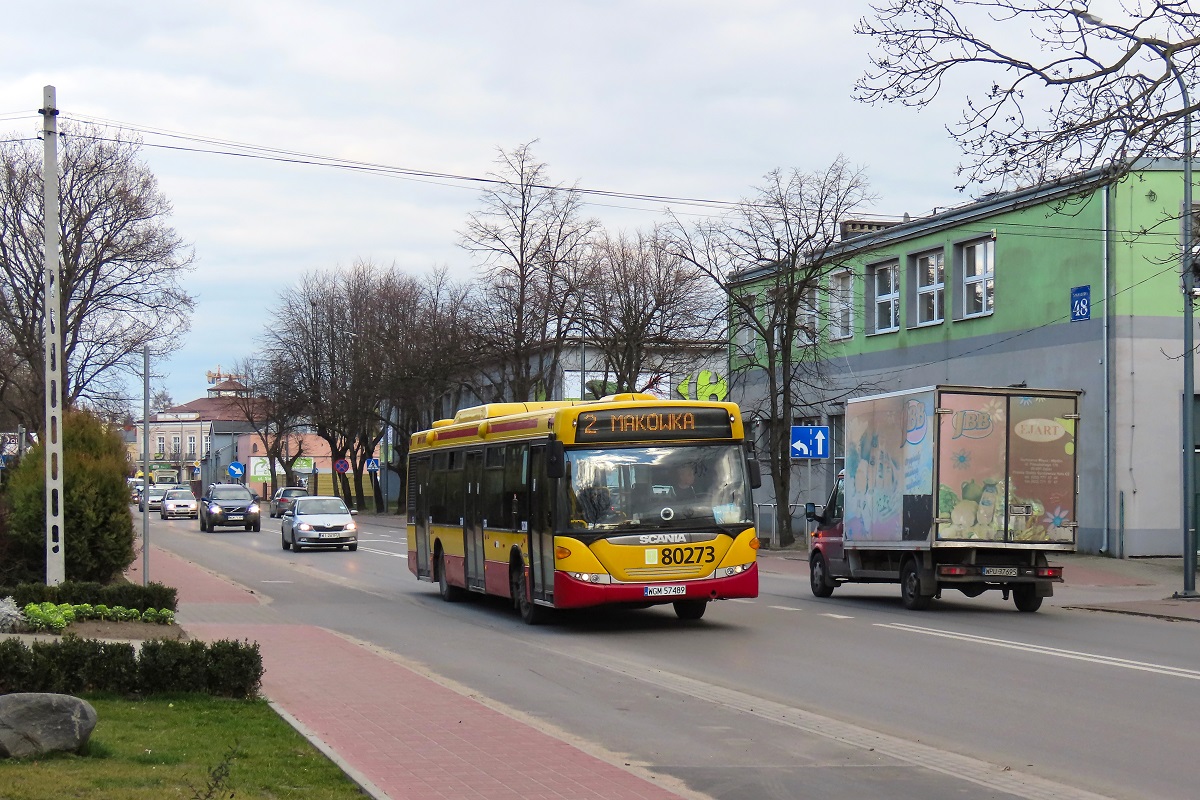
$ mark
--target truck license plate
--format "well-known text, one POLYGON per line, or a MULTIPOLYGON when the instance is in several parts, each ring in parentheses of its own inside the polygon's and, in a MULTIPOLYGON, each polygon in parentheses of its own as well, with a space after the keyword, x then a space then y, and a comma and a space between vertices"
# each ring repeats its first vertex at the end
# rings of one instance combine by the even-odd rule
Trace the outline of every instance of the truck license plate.
POLYGON ((1018 577, 1018 567, 983 567, 982 572, 983 576, 1014 577, 1018 577))
POLYGON ((681 596, 686 594, 686 587, 683 585, 670 585, 666 586, 647 586, 644 590, 644 596, 649 597, 672 596, 681 596))

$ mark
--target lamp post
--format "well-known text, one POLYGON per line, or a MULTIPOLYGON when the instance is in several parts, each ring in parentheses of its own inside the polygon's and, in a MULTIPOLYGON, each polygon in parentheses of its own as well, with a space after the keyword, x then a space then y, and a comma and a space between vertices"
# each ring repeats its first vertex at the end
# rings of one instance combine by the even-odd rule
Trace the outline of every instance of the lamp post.
POLYGON ((1184 317, 1182 419, 1182 501, 1181 506, 1183 535, 1184 589, 1174 595, 1178 598, 1200 598, 1196 591, 1197 543, 1195 525, 1195 480, 1194 467, 1195 451, 1194 410, 1195 400, 1193 311, 1195 279, 1192 269, 1192 140, 1190 108, 1191 104, 1186 82, 1171 57, 1157 41, 1141 37, 1123 28, 1105 24, 1098 16, 1085 12, 1074 12, 1078 19, 1090 25, 1103 28, 1146 47, 1163 59, 1180 88, 1184 110, 1183 118, 1184 128, 1183 161, 1184 181, 1181 247, 1181 272, 1184 300, 1183 313, 1184 317))

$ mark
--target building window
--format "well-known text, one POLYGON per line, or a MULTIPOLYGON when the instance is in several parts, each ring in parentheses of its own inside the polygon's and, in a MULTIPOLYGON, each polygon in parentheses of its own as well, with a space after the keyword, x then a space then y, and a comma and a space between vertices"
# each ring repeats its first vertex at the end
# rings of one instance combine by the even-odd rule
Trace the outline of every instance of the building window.
POLYGON ((165 454, 165 437, 161 435, 157 437, 157 446, 156 453, 161 454, 165 454))
POLYGON ((752 354, 755 348, 755 328, 752 313, 745 308, 754 308, 755 298, 751 296, 743 296, 733 309, 735 330, 733 342, 738 354, 745 356, 752 354))
POLYGON ((993 310, 994 280, 994 240, 989 239, 960 245, 958 249, 961 274, 962 300, 962 317, 966 318, 991 314, 993 310))
POLYGON ((207 435, 203 436, 203 451, 206 455, 210 452, 211 448, 211 437, 207 435))
POLYGON ((845 339, 853 336, 853 302, 852 275, 848 271, 832 275, 830 297, 831 337, 835 339, 845 339))
POLYGON ((797 332, 796 343, 802 347, 810 347, 816 342, 819 329, 819 321, 818 296, 816 287, 810 287, 802 292, 797 305, 797 332))
POLYGON ((845 415, 840 413, 834 414, 828 415, 828 424, 830 428, 830 452, 833 463, 833 472, 830 479, 835 477, 845 466, 845 415))
POLYGON ((868 333, 873 334, 893 332, 899 329, 899 296, 898 265, 897 261, 868 267, 867 278, 867 315, 869 327, 868 333))
POLYGON ((181 450, 181 437, 177 435, 172 437, 172 454, 176 455, 180 454, 181 450))
POLYGON ((194 460, 196 456, 196 438, 193 434, 188 436, 187 446, 188 458, 194 460))
POLYGON ((911 286, 915 287, 915 306, 909 309, 914 313, 910 320, 915 320, 915 326, 927 325, 941 323, 944 319, 944 289, 945 285, 944 254, 942 250, 918 255, 911 261, 911 286))

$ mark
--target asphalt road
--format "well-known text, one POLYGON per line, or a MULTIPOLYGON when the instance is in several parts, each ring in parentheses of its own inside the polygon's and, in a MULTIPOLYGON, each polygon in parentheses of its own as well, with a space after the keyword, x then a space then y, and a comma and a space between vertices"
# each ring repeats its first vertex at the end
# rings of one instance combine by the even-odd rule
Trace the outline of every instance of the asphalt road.
POLYGON ((721 798, 864 797, 909 798, 1195 798, 1193 737, 1200 706, 1200 639, 1193 624, 1065 609, 1071 594, 1063 589, 1036 614, 1020 614, 998 596, 947 598, 925 613, 905 611, 894 586, 841 587, 831 600, 811 597, 804 575, 763 574, 759 599, 714 604, 700 623, 680 623, 670 608, 563 616, 550 626, 528 628, 499 600, 444 604, 432 584, 418 582, 408 571, 401 519, 362 517, 359 551, 282 551, 278 520, 264 519, 261 534, 233 529, 202 535, 195 521, 151 518, 151 541, 267 595, 274 611, 372 642, 527 715, 561 734, 626 757, 652 771, 674 776, 702 795, 721 798))

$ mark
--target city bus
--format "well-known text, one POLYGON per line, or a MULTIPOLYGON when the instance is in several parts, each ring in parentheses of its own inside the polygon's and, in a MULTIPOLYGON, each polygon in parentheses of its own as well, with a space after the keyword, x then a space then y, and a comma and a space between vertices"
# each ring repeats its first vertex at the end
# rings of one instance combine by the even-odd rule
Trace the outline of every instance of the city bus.
POLYGON ((733 403, 664 400, 648 394, 622 394, 591 401, 496 403, 466 409, 411 437, 408 467, 408 564, 417 579, 437 583, 443 600, 454 602, 478 593, 509 599, 529 625, 546 621, 553 610, 605 606, 645 607, 671 603, 679 619, 699 620, 712 600, 758 596, 757 537, 750 491, 761 483, 759 466, 745 438, 740 411, 733 403))

